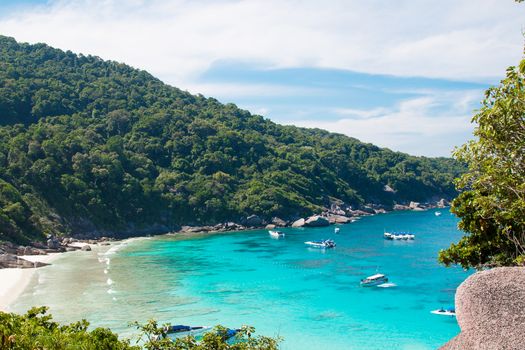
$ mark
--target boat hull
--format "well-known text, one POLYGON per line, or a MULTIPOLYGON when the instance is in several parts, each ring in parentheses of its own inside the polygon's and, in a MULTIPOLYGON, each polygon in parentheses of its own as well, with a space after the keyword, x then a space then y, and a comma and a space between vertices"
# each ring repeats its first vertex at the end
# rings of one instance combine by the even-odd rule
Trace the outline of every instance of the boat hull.
POLYGON ((361 286, 366 287, 371 287, 376 286, 387 283, 388 282, 388 278, 387 278, 375 281, 373 281, 365 282, 361 281, 361 286))
POLYGON ((326 249, 333 248, 337 245, 334 242, 330 241, 324 241, 318 242, 312 241, 303 242, 305 243, 308 247, 320 249, 326 249))
POLYGON ((431 313, 437 315, 453 317, 457 316, 456 315, 456 313, 448 310, 434 310, 429 313, 431 313))

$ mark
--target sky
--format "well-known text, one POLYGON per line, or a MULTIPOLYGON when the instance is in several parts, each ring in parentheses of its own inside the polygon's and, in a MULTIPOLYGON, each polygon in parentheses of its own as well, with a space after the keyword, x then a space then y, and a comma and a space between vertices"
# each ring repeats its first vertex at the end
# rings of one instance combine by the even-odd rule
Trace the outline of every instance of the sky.
POLYGON ((264 116, 278 123, 320 128, 354 137, 366 142, 415 155, 450 156, 453 149, 471 139, 474 126, 470 122, 487 88, 498 83, 508 66, 516 65, 523 56, 525 19, 525 5, 508 0, 324 0, 127 0, 0 0, 0 34, 14 37, 19 41, 32 43, 43 42, 58 48, 118 61, 146 70, 167 83, 193 93, 200 93, 264 116))

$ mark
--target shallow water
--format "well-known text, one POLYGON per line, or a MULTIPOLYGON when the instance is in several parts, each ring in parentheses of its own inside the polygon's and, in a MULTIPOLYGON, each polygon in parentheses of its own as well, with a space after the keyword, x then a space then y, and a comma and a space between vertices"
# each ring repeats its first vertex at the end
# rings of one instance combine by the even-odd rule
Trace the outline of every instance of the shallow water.
POLYGON ((127 325, 129 321, 154 318, 162 322, 235 327, 246 324, 255 326, 259 334, 284 337, 282 349, 435 349, 457 334, 459 329, 454 318, 429 314, 432 309, 453 305, 455 289, 468 274, 460 268, 444 268, 436 262, 437 252, 459 238, 462 234, 456 229, 457 219, 443 209, 443 215, 436 217, 433 212, 399 212, 363 218, 356 223, 340 226, 340 234, 334 234, 334 227, 305 229, 284 229, 286 238, 272 239, 265 230, 196 236, 167 236, 131 241, 114 246, 108 251, 98 250, 68 254, 51 266, 39 270, 32 284, 11 308, 20 313, 32 305, 48 305, 57 319, 68 322, 86 317, 94 326, 105 326, 128 336, 135 331, 127 325), (396 286, 391 288, 359 287, 360 279, 377 272, 385 273, 396 286), (338 245, 335 249, 324 251, 305 247, 303 241, 332 237, 338 245), (416 241, 387 241, 382 238, 384 229, 416 233, 416 241))

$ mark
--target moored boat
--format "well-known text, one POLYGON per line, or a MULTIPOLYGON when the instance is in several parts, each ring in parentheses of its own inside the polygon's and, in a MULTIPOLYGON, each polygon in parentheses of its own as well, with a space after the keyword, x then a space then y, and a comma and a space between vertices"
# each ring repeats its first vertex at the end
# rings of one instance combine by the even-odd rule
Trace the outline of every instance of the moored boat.
POLYGON ((360 285, 366 287, 373 286, 377 286, 388 282, 388 278, 383 274, 376 274, 361 280, 360 285))
POLYGON ((405 232, 384 232, 384 238, 388 240, 414 240, 415 238, 415 236, 416 235, 405 232))
POLYGON ((198 326, 176 325, 171 325, 166 328, 166 334, 171 337, 181 337, 191 335, 196 336, 194 335, 199 335, 212 328, 208 326, 198 326))
POLYGON ((311 241, 304 242, 307 246, 315 248, 325 249, 328 248, 332 248, 336 246, 335 242, 334 241, 330 239, 325 239, 327 240, 311 241))
POLYGON ((443 308, 439 308, 441 309, 431 311, 432 314, 447 316, 456 316, 455 308, 449 308, 445 309, 443 308))
POLYGON ((270 230, 268 231, 271 236, 277 238, 284 237, 285 235, 285 233, 280 231, 272 230, 270 230))
POLYGON ((340 228, 338 227, 337 226, 334 230, 334 231, 336 234, 340 232, 340 228))
POLYGON ((443 214, 441 212, 437 211, 433 214, 435 214, 435 216, 440 216, 443 214))

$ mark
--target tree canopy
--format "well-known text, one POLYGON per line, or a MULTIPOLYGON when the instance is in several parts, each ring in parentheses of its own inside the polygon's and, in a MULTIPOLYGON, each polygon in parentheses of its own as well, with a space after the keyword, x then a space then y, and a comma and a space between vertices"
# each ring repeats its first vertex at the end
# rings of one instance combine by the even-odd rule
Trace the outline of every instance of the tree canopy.
POLYGON ((53 321, 52 315, 47 314, 47 307, 31 308, 25 315, 0 312, 0 349, 9 350, 43 349, 64 350, 138 350, 142 349, 153 350, 212 350, 216 349, 227 350, 276 350, 281 339, 262 336, 254 336, 255 329, 246 325, 239 329, 233 338, 227 337, 228 329, 221 326, 216 327, 208 332, 199 340, 191 335, 185 337, 173 339, 168 336, 166 330, 168 325, 159 326, 154 319, 143 325, 134 323, 140 333, 134 343, 139 345, 132 345, 132 339, 119 339, 118 335, 106 328, 97 328, 89 330, 89 323, 85 320, 63 325, 53 321))
POLYGON ((448 158, 415 157, 360 142, 353 138, 316 129, 308 129, 280 125, 229 104, 223 104, 214 99, 188 93, 167 85, 145 72, 123 64, 55 49, 43 44, 33 45, 18 43, 14 39, 0 36, 0 240, 14 240, 22 242, 49 234, 92 232, 115 233, 156 226, 172 227, 182 224, 206 224, 221 221, 238 221, 243 216, 257 214, 266 218, 277 216, 285 219, 311 214, 336 199, 357 206, 367 203, 391 205, 412 200, 425 202, 430 199, 451 198, 457 194, 451 180, 464 170, 460 163, 448 158), (384 191, 385 185, 391 186, 396 192, 384 191))
POLYGON ((454 153, 458 160, 468 164, 468 170, 457 182, 458 189, 462 191, 452 204, 452 210, 461 220, 458 226, 467 233, 457 244, 453 244, 446 250, 440 252, 439 260, 445 264, 460 264, 465 268, 474 267, 522 264, 525 260, 525 60, 521 60, 519 67, 509 67, 506 76, 499 86, 490 88, 486 92, 482 107, 472 120, 477 124, 474 134, 478 139, 466 143, 454 153))

